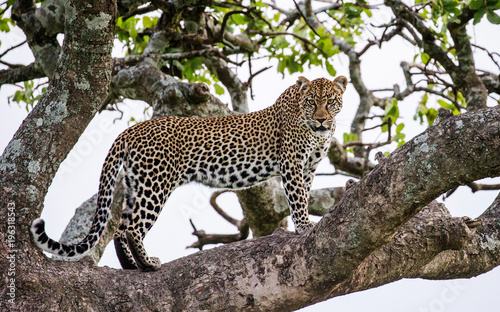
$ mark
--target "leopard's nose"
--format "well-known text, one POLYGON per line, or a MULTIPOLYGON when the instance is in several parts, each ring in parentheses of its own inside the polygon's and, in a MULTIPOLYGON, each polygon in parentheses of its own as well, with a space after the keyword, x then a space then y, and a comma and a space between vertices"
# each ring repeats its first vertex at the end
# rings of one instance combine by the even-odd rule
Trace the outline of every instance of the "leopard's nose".
POLYGON ((320 124, 324 124, 322 123, 327 119, 325 118, 317 118, 317 120, 320 124))

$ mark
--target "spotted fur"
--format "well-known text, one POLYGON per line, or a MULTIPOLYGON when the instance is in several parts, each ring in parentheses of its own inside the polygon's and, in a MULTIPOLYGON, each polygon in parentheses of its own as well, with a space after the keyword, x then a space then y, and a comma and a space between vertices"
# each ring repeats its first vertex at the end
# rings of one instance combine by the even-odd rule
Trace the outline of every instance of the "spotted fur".
POLYGON ((97 208, 90 232, 79 244, 65 245, 51 239, 46 235, 43 220, 38 219, 33 222, 31 230, 36 244, 45 251, 67 257, 81 256, 90 250, 99 239, 109 218, 115 182, 121 166, 125 170, 126 198, 121 223, 114 236, 117 254, 124 269, 157 270, 161 265, 158 258, 148 257, 143 245, 143 239, 153 225, 171 193, 177 187, 193 180, 213 187, 237 189, 249 187, 273 177, 280 176, 287 196, 293 222, 298 233, 303 233, 313 226, 309 219, 307 208, 310 189, 317 165, 324 156, 330 144, 335 128, 335 117, 342 107, 342 97, 348 80, 341 75, 333 81, 323 78, 310 81, 300 76, 297 83, 283 92, 274 105, 257 112, 213 118, 166 117, 140 123, 124 131, 115 141, 104 163, 100 180, 97 208))

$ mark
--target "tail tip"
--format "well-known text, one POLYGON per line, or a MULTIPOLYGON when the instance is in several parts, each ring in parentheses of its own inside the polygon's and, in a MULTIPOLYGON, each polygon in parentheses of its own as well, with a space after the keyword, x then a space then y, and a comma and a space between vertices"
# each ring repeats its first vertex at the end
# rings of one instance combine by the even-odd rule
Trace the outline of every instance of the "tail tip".
POLYGON ((45 232, 45 223, 43 219, 39 218, 36 218, 32 223, 31 227, 31 231, 33 234, 38 236, 45 232))

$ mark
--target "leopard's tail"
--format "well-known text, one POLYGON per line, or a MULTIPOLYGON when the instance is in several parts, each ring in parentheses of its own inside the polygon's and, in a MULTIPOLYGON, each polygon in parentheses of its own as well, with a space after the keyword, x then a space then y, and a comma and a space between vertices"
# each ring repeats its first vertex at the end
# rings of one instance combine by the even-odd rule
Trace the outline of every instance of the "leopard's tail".
POLYGON ((31 231, 35 244, 46 252, 65 257, 73 257, 77 258, 82 257, 98 242, 105 228, 110 215, 114 189, 117 177, 125 157, 125 142, 121 138, 121 134, 114 143, 108 153, 101 172, 100 183, 97 202, 97 208, 92 223, 91 229, 85 238, 81 241, 73 245, 69 245, 58 242, 48 237, 45 231, 45 222, 40 218, 34 220, 31 226, 31 231))

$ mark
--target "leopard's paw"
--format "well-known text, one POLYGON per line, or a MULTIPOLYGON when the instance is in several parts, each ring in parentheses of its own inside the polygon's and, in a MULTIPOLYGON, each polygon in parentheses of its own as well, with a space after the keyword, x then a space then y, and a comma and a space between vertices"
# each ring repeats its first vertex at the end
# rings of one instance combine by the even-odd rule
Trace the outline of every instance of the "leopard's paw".
POLYGON ((315 222, 309 221, 307 222, 309 223, 299 224, 296 227, 296 233, 301 234, 303 234, 307 232, 313 228, 316 224, 315 222))

